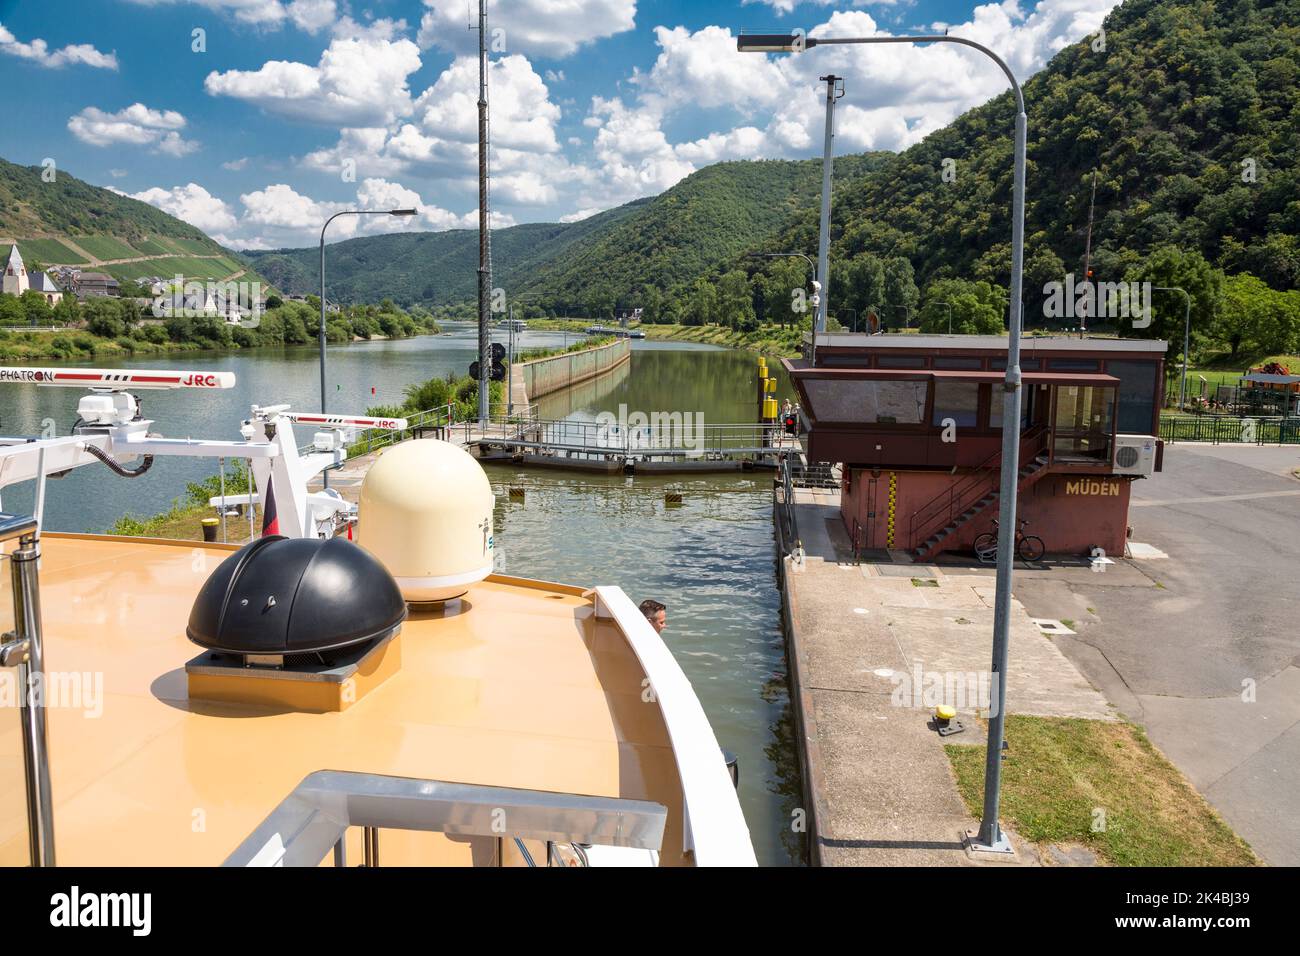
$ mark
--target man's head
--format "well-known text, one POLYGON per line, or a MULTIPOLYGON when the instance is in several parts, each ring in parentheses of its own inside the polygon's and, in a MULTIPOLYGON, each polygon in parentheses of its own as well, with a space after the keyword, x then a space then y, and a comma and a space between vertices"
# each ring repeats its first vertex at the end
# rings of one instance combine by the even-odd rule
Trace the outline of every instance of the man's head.
POLYGON ((652 599, 646 599, 638 606, 641 612, 658 633, 662 633, 666 626, 666 606, 652 599))

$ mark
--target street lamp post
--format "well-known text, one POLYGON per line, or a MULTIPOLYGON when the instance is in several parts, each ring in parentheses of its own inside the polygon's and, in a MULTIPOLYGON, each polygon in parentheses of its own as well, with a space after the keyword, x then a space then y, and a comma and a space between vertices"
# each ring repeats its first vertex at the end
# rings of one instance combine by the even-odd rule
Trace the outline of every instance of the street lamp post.
POLYGON ((904 309, 904 328, 910 328, 910 315, 912 307, 906 304, 890 304, 890 307, 904 309))
POLYGON ((821 275, 817 261, 806 254, 793 252, 783 253, 753 253, 753 257, 768 258, 801 258, 808 262, 812 269, 815 294, 819 297, 814 309, 814 316, 812 324, 812 339, 811 362, 815 363, 816 345, 819 317, 824 317, 823 311, 826 300, 825 292, 821 283, 821 275))
MULTIPOLYGON (((347 210, 336 213, 328 218, 322 227, 320 238, 320 314, 319 339, 320 409, 323 414, 327 410, 326 375, 326 313, 325 290, 325 234, 330 223, 342 216, 384 215, 397 216, 413 216, 417 214, 417 209, 374 210, 347 210)), ((323 487, 328 488, 328 469, 322 472, 323 487)))
POLYGON ((1186 389, 1188 370, 1190 338, 1190 318, 1191 298, 1189 293, 1181 287, 1166 287, 1154 286, 1152 290, 1177 292, 1181 293, 1185 300, 1185 323, 1180 390, 1179 397, 1179 409, 1182 410, 1185 406, 1186 389))
POLYGON ((952 335, 952 320, 953 314, 952 303, 949 301, 945 301, 941 302, 931 303, 936 306, 946 307, 948 310, 948 319, 947 334, 952 335))
POLYGON ((985 792, 979 833, 969 841, 973 850, 1009 855, 1014 852, 998 822, 1004 728, 1013 556, 1015 543, 1021 395, 1020 345, 1022 318, 1023 251, 1027 122, 1023 93, 1012 71, 996 53, 981 44, 965 38, 944 35, 884 36, 853 38, 808 37, 801 34, 741 34, 736 41, 740 52, 801 52, 814 46, 904 43, 954 43, 976 49, 992 59, 1007 77, 1013 91, 1017 110, 1014 129, 1014 168, 1012 210, 1011 312, 1008 333, 1008 351, 1005 377, 1000 486, 1000 508, 992 663, 995 700, 991 702, 986 757, 985 792))

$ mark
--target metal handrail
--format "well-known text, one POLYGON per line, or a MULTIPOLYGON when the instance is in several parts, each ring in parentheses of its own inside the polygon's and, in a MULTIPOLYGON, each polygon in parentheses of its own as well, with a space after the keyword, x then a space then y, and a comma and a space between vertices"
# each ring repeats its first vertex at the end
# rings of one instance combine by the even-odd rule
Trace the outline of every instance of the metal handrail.
POLYGON ((788 455, 781 459, 781 473, 782 507, 788 532, 788 536, 785 541, 787 554, 792 554, 801 547, 801 541, 798 534, 794 498, 794 483, 791 470, 791 459, 788 455))
POLYGON ((37 520, 33 517, 0 513, 0 545, 17 539, 18 547, 10 555, 15 629, 0 637, 0 666, 17 666, 29 841, 30 862, 33 867, 55 866, 53 817, 45 707, 42 629, 39 584, 39 536, 37 520))
POLYGON ((649 801, 467 784, 355 772, 318 771, 307 776, 225 860, 225 866, 316 866, 333 851, 337 861, 343 858, 341 849, 349 827, 425 831, 494 838, 503 837, 503 827, 511 838, 661 850, 667 816, 666 807, 649 801))
POLYGON ((407 416, 407 428, 401 431, 368 429, 362 432, 360 439, 348 447, 348 459, 359 457, 405 440, 415 433, 429 429, 448 428, 455 423, 455 404, 449 403, 407 416))
POLYGON ((1300 444, 1300 417, 1195 415, 1197 416, 1162 416, 1159 423, 1159 437, 1170 444, 1180 441, 1208 441, 1213 443, 1278 444, 1300 444))
POLYGON ((684 420, 680 415, 675 419, 669 416, 645 425, 629 426, 590 421, 531 419, 516 424, 513 433, 482 438, 485 443, 506 447, 549 449, 576 454, 623 458, 678 457, 745 454, 785 456, 800 449, 796 446, 783 447, 772 443, 779 427, 768 423, 720 423, 697 425, 684 420), (684 442, 687 433, 693 436, 684 442))
MULTIPOLYGON (((990 455, 963 479, 953 484, 914 511, 909 522, 909 540, 914 544, 925 537, 937 527, 944 527, 952 522, 956 516, 997 488, 1000 479, 998 468, 1001 458, 1001 449, 990 455)), ((1022 435, 1020 460, 1024 463, 1041 452, 1049 434, 1047 427, 1039 424, 1022 435)))

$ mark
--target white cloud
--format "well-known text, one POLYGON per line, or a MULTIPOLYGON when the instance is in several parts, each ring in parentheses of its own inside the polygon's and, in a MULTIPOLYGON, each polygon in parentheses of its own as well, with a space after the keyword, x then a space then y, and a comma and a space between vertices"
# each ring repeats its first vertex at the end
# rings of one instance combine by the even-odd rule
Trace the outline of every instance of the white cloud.
MULTIPOLYGON (((536 54, 552 57, 567 57, 586 44, 635 28, 636 0, 496 0, 489 9, 489 40, 492 52, 536 54)), ((423 0, 427 9, 421 20, 417 41, 423 49, 435 46, 457 53, 465 53, 477 47, 477 35, 466 30, 466 5, 464 0, 423 0)))
POLYGON ((406 78, 421 67, 418 48, 409 39, 390 40, 370 35, 356 38, 333 39, 316 66, 290 61, 267 61, 259 70, 211 72, 203 83, 208 94, 241 99, 276 114, 331 126, 384 126, 411 112, 412 104, 406 78))
MULTIPOLYGON (((796 6, 809 5, 828 6, 834 4, 837 0, 741 0, 742 5, 763 4, 770 7, 778 13, 789 14, 796 6)), ((859 7, 870 6, 889 7, 897 5, 909 5, 916 0, 853 0, 852 5, 859 7)))
POLYGON ((563 223, 570 223, 582 221, 604 210, 597 207, 588 207, 560 217, 559 221, 563 223))
MULTIPOLYGON (((291 186, 282 183, 269 185, 263 189, 240 195, 240 199, 245 209, 243 218, 246 225, 302 231, 319 230, 328 218, 343 207, 340 203, 321 203, 295 191, 291 186)), ((355 231, 355 223, 350 220, 336 224, 336 234, 355 231)))
POLYGON ((328 26, 335 20, 337 12, 335 0, 293 0, 287 6, 287 15, 299 29, 314 34, 328 26))
MULTIPOLYGON (((304 166, 336 175, 351 167, 358 177, 390 177, 409 172, 434 180, 468 198, 477 187, 477 62, 471 58, 459 58, 449 65, 414 102, 411 120, 396 125, 344 128, 335 145, 308 153, 302 160, 304 166)), ((545 83, 523 55, 511 55, 492 61, 490 75, 492 114, 492 178, 494 194, 503 202, 546 207, 558 199, 557 183, 579 180, 587 173, 570 165, 561 153, 556 131, 562 112, 550 99, 545 83)))
MULTIPOLYGON (((660 51, 652 67, 629 78, 633 92, 629 98, 595 96, 584 124, 596 130, 593 148, 599 164, 577 197, 576 208, 605 207, 667 188, 702 165, 729 159, 768 157, 803 157, 820 154, 824 117, 824 87, 817 78, 830 72, 846 77, 846 95, 837 106, 836 149, 839 153, 878 149, 901 150, 1006 89, 1006 79, 996 65, 977 52, 951 44, 820 47, 801 55, 740 54, 732 32, 710 25, 696 31, 661 26, 654 30, 660 51), (693 140, 671 142, 664 128, 708 126, 712 122, 716 130, 693 140)), ((1115 0, 1042 0, 1028 12, 1015 0, 976 6, 968 22, 951 26, 951 34, 979 41, 998 52, 1021 80, 1041 69, 1056 52, 1096 31, 1115 0)), ((808 32, 810 36, 869 36, 887 33, 868 12, 860 10, 835 11, 808 32)), ((760 0, 779 12, 798 5, 793 0, 760 0)), ((891 6, 896 4, 859 2, 856 6, 891 6)))
POLYGON ((180 158, 200 148, 196 142, 183 139, 178 131, 186 126, 186 120, 180 113, 169 110, 154 110, 140 103, 136 103, 115 113, 108 113, 95 107, 88 107, 69 119, 67 127, 79 140, 90 145, 103 147, 116 144, 151 145, 156 151, 180 158))
POLYGON ((335 0, 131 0, 137 4, 147 6, 169 5, 188 2, 209 10, 231 16, 237 22, 265 29, 277 29, 288 22, 309 33, 314 33, 326 26, 335 14, 335 0))
POLYGON ((167 189, 156 187, 128 195, 132 198, 148 203, 179 219, 209 234, 233 230, 236 225, 236 217, 226 202, 212 195, 200 185, 191 182, 184 186, 178 186, 167 189))
MULTIPOLYGON (((315 245, 326 220, 336 212, 351 209, 375 209, 416 208, 415 217, 367 216, 345 216, 335 220, 329 227, 328 241, 337 241, 359 235, 406 231, 441 231, 457 228, 474 228, 477 224, 477 210, 458 214, 433 202, 428 202, 416 191, 398 182, 371 176, 363 180, 357 188, 355 198, 345 202, 314 199, 281 182, 239 196, 244 211, 231 235, 223 235, 218 241, 235 249, 259 249, 315 245)), ((493 227, 498 228, 514 224, 514 218, 506 214, 493 214, 493 227)))
POLYGON ((238 159, 221 163, 222 168, 231 171, 241 171, 247 167, 249 161, 247 157, 242 157, 238 159))
POLYGON ((118 70, 118 63, 115 52, 103 53, 90 44, 73 44, 51 51, 45 40, 36 37, 29 42, 19 42, 13 33, 0 24, 0 51, 32 61, 46 68, 58 68, 69 65, 85 65, 91 67, 118 70))
MULTIPOLYGON (((554 128, 561 115, 560 108, 550 101, 548 88, 525 56, 509 55, 492 61, 489 73, 489 98, 491 106, 491 128, 493 143, 504 147, 550 151, 558 149, 554 128)), ((474 58, 462 57, 454 61, 416 101, 415 110, 426 132, 444 138, 463 141, 477 141, 478 64, 474 58)))

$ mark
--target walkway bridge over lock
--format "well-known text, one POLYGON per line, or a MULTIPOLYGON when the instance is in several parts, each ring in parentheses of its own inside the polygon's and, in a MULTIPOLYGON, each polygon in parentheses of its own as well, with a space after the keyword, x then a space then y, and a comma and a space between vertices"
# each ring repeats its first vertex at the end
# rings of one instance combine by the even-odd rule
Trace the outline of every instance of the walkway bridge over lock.
POLYGON ((768 423, 704 423, 695 421, 694 416, 678 414, 660 416, 648 424, 541 419, 536 416, 536 406, 493 406, 488 421, 458 420, 453 406, 448 405, 407 416, 408 428, 400 432, 367 433, 350 448, 349 461, 379 453, 383 447, 414 437, 433 437, 463 446, 481 460, 609 473, 677 473, 777 469, 786 457, 802 463, 804 450, 797 436, 788 435, 779 425, 768 423))

